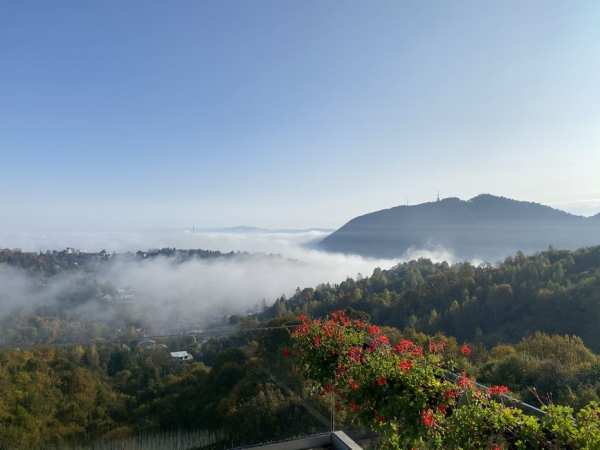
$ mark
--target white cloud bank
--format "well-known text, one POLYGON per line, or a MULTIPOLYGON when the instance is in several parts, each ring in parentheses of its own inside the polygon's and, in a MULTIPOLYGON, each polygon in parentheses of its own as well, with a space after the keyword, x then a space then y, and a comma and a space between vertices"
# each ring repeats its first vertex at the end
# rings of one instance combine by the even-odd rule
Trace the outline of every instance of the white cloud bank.
MULTIPOLYGON (((320 231, 286 232, 193 232, 180 230, 131 233, 75 233, 69 234, 4 236, 0 241, 0 247, 21 247, 25 252, 72 247, 87 251, 107 250, 121 252, 152 248, 173 247, 184 249, 197 248, 224 251, 240 251, 277 254, 281 257, 239 255, 235 257, 205 260, 192 260, 177 265, 165 258, 131 262, 117 261, 95 274, 99 282, 107 282, 117 287, 133 288, 137 308, 147 311, 157 326, 164 327, 166 322, 184 322, 201 326, 210 320, 227 314, 242 313, 254 308, 264 300, 268 304, 281 295, 291 295, 297 287, 313 287, 322 283, 337 283, 359 274, 370 275, 375 267, 389 268, 402 260, 427 257, 437 261, 452 260, 452 255, 442 250, 435 252, 416 250, 397 260, 364 258, 359 256, 327 253, 311 248, 307 245, 323 238, 328 233, 320 231)), ((81 276, 64 275, 49 283, 42 293, 32 291, 31 281, 5 267, 0 273, 0 283, 5 287, 0 295, 1 310, 5 312, 16 306, 54 303, 57 297, 81 284, 81 276)))

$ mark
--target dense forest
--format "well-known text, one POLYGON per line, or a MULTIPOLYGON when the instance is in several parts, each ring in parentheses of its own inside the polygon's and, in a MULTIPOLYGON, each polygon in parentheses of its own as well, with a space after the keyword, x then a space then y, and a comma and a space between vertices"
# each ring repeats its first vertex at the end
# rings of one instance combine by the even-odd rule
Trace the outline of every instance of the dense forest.
MULTIPOLYGON (((329 397, 318 395, 289 359, 290 335, 302 315, 318 319, 338 310, 345 310, 349 317, 378 324, 392 345, 408 338, 425 348, 433 341, 443 342, 448 354, 460 356, 461 349, 467 344, 470 357, 455 368, 488 385, 506 385, 515 397, 536 406, 564 403, 578 411, 591 401, 600 401, 600 339, 596 326, 600 307, 600 246, 572 251, 549 250, 530 256, 518 254, 497 265, 445 264, 422 260, 403 263, 388 270, 376 269, 371 276, 347 280, 339 284, 300 289, 289 299, 280 298, 258 315, 231 317, 228 330, 221 336, 199 340, 190 335, 169 336, 149 342, 134 330, 106 339, 111 327, 89 331, 85 345, 59 345, 44 333, 73 322, 66 316, 51 319, 25 313, 5 322, 4 333, 26 322, 30 334, 55 345, 11 345, 0 352, 0 449, 69 448, 64 446, 160 432, 201 431, 214 436, 211 448, 226 448, 235 444, 259 442, 327 429, 329 397), (193 356, 193 362, 176 361, 168 352, 186 350, 193 356)), ((342 410, 335 413, 339 424, 347 430, 356 425, 352 411, 342 410)))
POLYGON ((60 251, 55 250, 42 252, 25 252, 18 249, 0 249, 0 263, 8 266, 27 270, 29 272, 49 276, 55 275, 69 271, 94 271, 100 265, 117 260, 138 261, 164 257, 175 263, 180 263, 194 259, 229 258, 240 255, 249 256, 249 254, 236 252, 223 253, 218 251, 199 249, 187 249, 165 248, 125 253, 111 253, 104 250, 97 252, 83 252, 72 248, 68 248, 60 251))
POLYGON ((600 351, 600 247, 592 247, 575 251, 549 250, 530 256, 519 253, 497 265, 484 265, 435 263, 424 259, 400 264, 389 270, 376 269, 370 277, 356 279, 349 279, 338 285, 325 285, 299 290, 289 299, 279 298, 265 316, 272 317, 287 313, 304 313, 320 316, 337 309, 350 309, 367 313, 374 322, 403 329, 411 328, 431 334, 441 332, 463 341, 479 342, 488 346, 506 342, 513 343, 537 331, 553 334, 569 335, 576 334, 593 350, 600 351))
POLYGON ((220 340, 207 343, 201 347, 188 344, 186 348, 195 355, 195 361, 183 363, 170 357, 166 347, 146 348, 123 345, 101 346, 38 347, 32 350, 0 350, 0 449, 70 448, 71 444, 82 444, 99 440, 112 441, 129 436, 167 431, 202 430, 216 437, 215 441, 223 447, 322 430, 323 426, 303 409, 300 399, 272 381, 265 365, 276 371, 277 363, 268 364, 264 351, 272 346, 254 335, 253 339, 220 340))

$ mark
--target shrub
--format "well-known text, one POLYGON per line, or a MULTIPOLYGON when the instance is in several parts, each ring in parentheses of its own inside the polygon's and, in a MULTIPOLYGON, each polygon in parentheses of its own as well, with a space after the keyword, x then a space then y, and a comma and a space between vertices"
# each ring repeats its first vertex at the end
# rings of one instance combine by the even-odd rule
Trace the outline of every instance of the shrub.
MULTIPOLYGON (((295 358, 303 375, 315 382, 316 386, 324 392, 333 392, 354 420, 369 426, 380 433, 382 448, 491 449, 546 449, 569 448, 600 449, 600 407, 593 402, 574 417, 571 408, 555 406, 547 407, 543 418, 526 415, 522 410, 505 404, 508 389, 504 386, 479 387, 465 372, 454 380, 448 378, 448 370, 457 366, 444 352, 445 344, 444 340, 431 340, 426 349, 410 340, 402 339, 393 346, 379 327, 359 320, 352 320, 342 312, 335 312, 323 320, 311 320, 301 315, 299 325, 292 334, 293 348, 283 353, 295 358)), ((458 357, 467 358, 471 353, 471 349, 464 344, 458 357)))

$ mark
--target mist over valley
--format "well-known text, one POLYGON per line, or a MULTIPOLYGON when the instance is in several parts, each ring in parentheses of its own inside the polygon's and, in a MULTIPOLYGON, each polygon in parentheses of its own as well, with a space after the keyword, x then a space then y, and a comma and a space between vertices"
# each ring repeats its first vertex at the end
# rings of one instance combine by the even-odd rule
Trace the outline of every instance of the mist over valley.
MULTIPOLYGON (((94 324, 101 323, 104 337, 113 335, 178 333, 226 322, 229 316, 257 312, 282 296, 290 296, 299 288, 327 283, 338 283, 349 277, 368 275, 377 267, 389 268, 399 261, 328 253, 310 247, 327 233, 322 231, 252 231, 236 229, 211 231, 175 230, 155 232, 48 234, 41 236, 25 236, 15 240, 24 247, 18 250, 0 250, 0 319, 11 326, 5 327, 1 337, 7 342, 47 342, 76 340, 87 341, 92 337, 94 324), (49 335, 27 335, 28 321, 32 316, 47 317, 54 325, 59 318, 63 324, 78 324, 49 335), (8 333, 20 321, 20 332, 8 333)), ((448 254, 431 252, 425 254, 438 259, 447 258, 448 254)))

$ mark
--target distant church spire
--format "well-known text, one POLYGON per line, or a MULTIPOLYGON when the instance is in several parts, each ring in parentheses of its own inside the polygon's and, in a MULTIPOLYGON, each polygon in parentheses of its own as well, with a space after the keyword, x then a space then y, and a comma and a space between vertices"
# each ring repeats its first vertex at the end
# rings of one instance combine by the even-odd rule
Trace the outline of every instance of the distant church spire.
POLYGON ((437 197, 437 202, 441 201, 440 200, 440 195, 438 190, 437 197))

